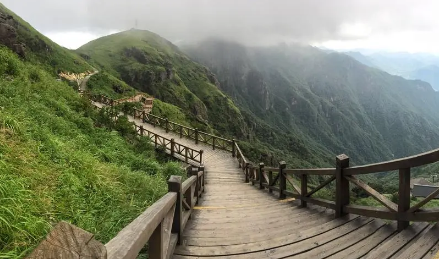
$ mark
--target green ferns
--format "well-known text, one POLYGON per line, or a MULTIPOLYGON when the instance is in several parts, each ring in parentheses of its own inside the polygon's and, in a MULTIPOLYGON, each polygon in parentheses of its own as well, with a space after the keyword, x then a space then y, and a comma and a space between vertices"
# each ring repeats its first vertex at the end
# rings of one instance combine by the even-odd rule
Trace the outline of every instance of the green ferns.
POLYGON ((171 162, 166 163, 157 161, 154 150, 145 140, 131 144, 117 132, 95 127, 92 118, 98 115, 90 105, 65 83, 56 81, 52 76, 38 67, 20 61, 16 55, 4 48, 0 48, 0 258, 12 258, 23 257, 35 247, 46 235, 53 225, 62 220, 70 222, 86 230, 96 234, 97 239, 105 243, 150 205, 167 192, 166 178, 171 174, 182 175, 178 164, 171 162))

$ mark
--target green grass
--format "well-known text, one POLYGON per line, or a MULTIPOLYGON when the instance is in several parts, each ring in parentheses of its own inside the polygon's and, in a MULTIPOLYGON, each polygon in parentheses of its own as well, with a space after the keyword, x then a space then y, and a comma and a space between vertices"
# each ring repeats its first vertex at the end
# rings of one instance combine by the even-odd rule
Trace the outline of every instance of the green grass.
POLYGON ((158 162, 153 148, 144 141, 131 143, 117 132, 95 127, 93 119, 97 115, 90 105, 65 83, 56 81, 54 77, 37 66, 22 62, 16 55, 4 48, 0 48, 0 258, 19 258, 24 256, 36 246, 57 222, 64 220, 95 234, 97 239, 104 243, 116 235, 116 233, 165 193, 167 189, 166 178, 172 174, 183 174, 176 162, 158 162))

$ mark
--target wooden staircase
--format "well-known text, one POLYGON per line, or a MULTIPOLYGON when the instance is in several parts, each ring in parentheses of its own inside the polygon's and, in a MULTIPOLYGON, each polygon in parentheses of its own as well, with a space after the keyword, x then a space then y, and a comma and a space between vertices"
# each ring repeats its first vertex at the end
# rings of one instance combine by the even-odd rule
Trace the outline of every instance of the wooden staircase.
MULTIPOLYGON (((194 174, 184 183, 170 177, 170 192, 119 233, 114 239, 105 245, 101 244, 99 251, 105 251, 98 256, 86 258, 101 258, 120 259, 135 258, 145 244, 149 244, 149 258, 200 258, 207 257, 230 258, 418 258, 438 258, 439 244, 439 227, 437 223, 429 223, 439 221, 439 210, 420 208, 439 193, 433 193, 420 203, 410 207, 410 197, 407 193, 410 175, 410 168, 439 161, 439 149, 415 156, 382 163, 349 168, 349 158, 344 155, 336 157, 336 168, 310 169, 288 169, 285 163, 281 162, 278 167, 267 167, 263 164, 253 164, 247 160, 236 142, 198 131, 140 111, 134 111, 128 117, 142 133, 148 131, 174 142, 163 144, 169 148, 169 153, 180 159, 185 159, 177 149, 175 143, 194 150, 200 150, 202 155, 199 161, 192 161, 194 174), (354 175, 399 170, 400 188, 398 205, 392 202, 358 179, 354 175), (368 207, 349 204, 349 184, 359 186, 381 203, 384 207, 368 207), (335 181, 335 201, 312 197, 318 190, 335 181), (312 188, 308 185, 308 178, 312 175, 324 176, 326 180, 319 185, 312 188)), ((76 250, 71 253, 76 256, 84 250, 76 250)), ((29 258, 43 258, 32 254, 29 258)), ((73 248, 64 247, 63 251, 73 248)))

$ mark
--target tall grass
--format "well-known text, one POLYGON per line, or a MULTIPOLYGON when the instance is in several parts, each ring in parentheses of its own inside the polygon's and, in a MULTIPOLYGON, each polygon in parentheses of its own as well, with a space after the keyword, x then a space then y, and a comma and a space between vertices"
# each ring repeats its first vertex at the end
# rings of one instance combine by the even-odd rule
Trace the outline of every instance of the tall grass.
POLYGON ((38 67, 21 61, 7 49, 0 48, 0 258, 22 258, 37 246, 57 222, 64 220, 95 234, 97 239, 105 243, 150 205, 167 192, 166 178, 171 174, 182 174, 178 163, 158 161, 153 148, 144 140, 131 144, 116 131, 95 127, 94 119, 97 115, 87 102, 65 83, 56 81, 52 76, 38 67))

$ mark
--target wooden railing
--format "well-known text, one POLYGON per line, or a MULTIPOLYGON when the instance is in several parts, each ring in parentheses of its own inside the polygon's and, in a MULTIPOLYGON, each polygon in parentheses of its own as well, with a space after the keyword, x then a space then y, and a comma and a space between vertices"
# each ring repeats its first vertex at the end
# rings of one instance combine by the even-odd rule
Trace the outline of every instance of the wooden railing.
POLYGON ((146 137, 154 144, 156 148, 161 147, 166 151, 172 156, 177 158, 187 163, 191 160, 197 163, 202 164, 203 158, 203 150, 196 150, 184 145, 178 143, 173 139, 169 139, 159 135, 146 129, 142 126, 134 125, 135 128, 138 135, 146 137))
MULTIPOLYGON (((177 142, 173 139, 169 139, 146 129, 142 126, 137 125, 133 124, 134 129, 138 135, 146 137, 154 144, 155 148, 163 148, 165 152, 169 153, 170 155, 187 163, 192 162, 197 163, 201 165, 203 161, 203 150, 196 150, 187 146, 181 144, 177 142)), ((113 120, 117 120, 121 114, 113 109, 108 109, 108 114, 113 120)), ((94 98, 97 102, 100 102, 115 103, 109 100, 112 100, 101 95, 94 98)), ((135 119, 136 114, 139 110, 134 110, 133 115, 135 119)), ((140 110, 140 114, 145 114, 145 112, 140 110)))
POLYGON ((411 168, 432 163, 439 161, 439 149, 429 152, 413 156, 380 163, 361 166, 349 167, 349 158, 344 154, 336 157, 336 168, 304 169, 286 169, 286 162, 280 162, 278 168, 266 167, 262 162, 257 166, 247 164, 243 170, 247 178, 253 185, 257 184, 260 189, 267 189, 271 192, 276 191, 281 200, 288 196, 300 199, 302 207, 306 207, 308 202, 335 210, 335 216, 340 217, 350 213, 389 220, 397 220, 398 230, 402 230, 409 226, 409 221, 439 221, 439 208, 429 209, 420 209, 439 194, 439 188, 415 205, 410 206, 410 172, 411 168), (399 183, 398 200, 397 204, 393 202, 383 195, 356 177, 356 175, 392 171, 398 171, 399 183), (358 205, 350 204, 350 183, 363 190, 382 205, 383 207, 362 206, 358 205), (328 185, 335 180, 335 201, 318 198, 313 198, 312 195, 328 185), (327 177, 323 182, 311 189, 307 182, 310 175, 323 176, 327 177))
POLYGON ((148 244, 148 249, 149 259, 162 259, 171 257, 177 244, 181 244, 182 240, 182 233, 187 223, 191 216, 194 206, 198 203, 198 199, 204 191, 204 167, 187 167, 188 179, 182 183, 181 176, 171 176, 168 182, 168 193, 148 208, 138 217, 123 229, 112 239, 108 243, 104 245, 94 239, 92 234, 74 226, 64 222, 58 224, 47 237, 27 258, 82 258, 135 259, 143 248, 148 244))
MULTIPOLYGON (((170 121, 166 118, 154 115, 138 109, 133 109, 130 114, 136 119, 139 119, 146 123, 152 124, 154 126, 160 127, 166 130, 166 132, 172 132, 178 134, 181 138, 185 137, 194 140, 195 144, 202 143, 212 146, 212 149, 217 149, 224 150, 232 152, 232 155, 235 156, 236 152, 235 148, 236 144, 234 140, 231 140, 217 136, 198 130, 198 129, 189 127, 170 121)), ((91 100, 111 106, 119 104, 110 98, 103 95, 97 95, 95 96, 88 96, 91 100)))

